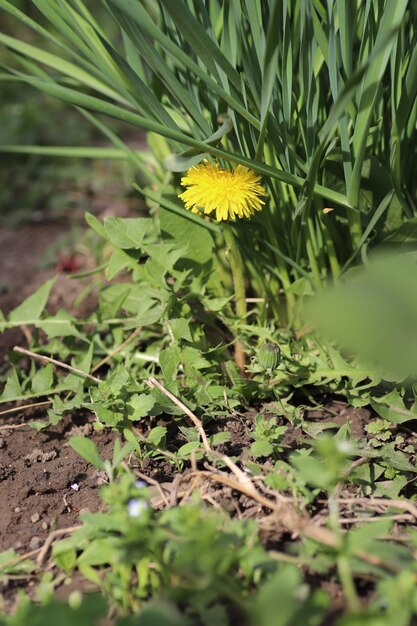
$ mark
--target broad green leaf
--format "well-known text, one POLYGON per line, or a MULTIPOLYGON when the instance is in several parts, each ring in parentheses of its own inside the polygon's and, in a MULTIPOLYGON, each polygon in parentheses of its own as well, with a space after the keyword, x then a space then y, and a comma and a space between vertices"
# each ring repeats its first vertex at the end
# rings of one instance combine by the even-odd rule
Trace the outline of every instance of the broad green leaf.
POLYGON ((54 278, 45 283, 35 292, 31 295, 10 313, 9 318, 10 322, 22 324, 36 324, 39 320, 48 300, 51 291, 56 279, 54 278))
POLYGON ((119 248, 124 249, 140 249, 145 237, 152 228, 152 220, 147 218, 130 218, 108 217, 104 219, 104 227, 108 237, 113 244, 119 248))
POLYGON ((106 537, 100 537, 92 541, 81 553, 77 560, 77 565, 83 566, 87 565, 94 566, 108 564, 114 564, 117 559, 118 538, 111 536, 106 537))
POLYGON ((6 402, 9 400, 13 400, 19 397, 23 394, 22 388, 15 368, 13 366, 11 373, 7 379, 2 395, 0 397, 0 402, 6 402))
POLYGON ((161 229, 164 240, 168 242, 173 240, 183 247, 185 242, 187 246, 182 255, 183 258, 190 259, 203 263, 209 261, 213 253, 214 242, 212 236, 205 227, 193 222, 189 221, 186 216, 183 217, 168 210, 162 208, 160 212, 161 229))
POLYGON ((169 319, 169 325, 175 340, 183 339, 187 341, 192 342, 192 337, 188 321, 184 318, 178 318, 174 319, 169 319))
POLYGON ((121 412, 114 409, 109 408, 100 403, 92 403, 84 405, 91 409, 97 417, 100 422, 108 426, 116 427, 120 425, 124 420, 124 416, 121 412))
POLYGON ((273 447, 271 443, 266 439, 258 438, 251 444, 250 451, 251 456, 256 457, 269 457, 273 452, 273 447))
POLYGON ((414 406, 409 410, 405 405, 404 401, 398 390, 393 390, 393 391, 381 397, 376 398, 371 396, 370 403, 373 409, 383 418, 388 420, 393 423, 400 424, 408 421, 417 419, 417 412, 414 406))
POLYGON ((53 369, 52 364, 49 363, 44 367, 38 370, 32 379, 31 383, 32 391, 41 395, 44 391, 48 390, 52 387, 53 381, 53 369))
POLYGON ((105 228, 103 224, 92 214, 88 212, 85 212, 84 216, 86 221, 89 226, 99 234, 102 238, 107 239, 108 239, 108 236, 105 228))
POLYGON ((171 345, 160 352, 159 359, 159 363, 161 367, 165 380, 168 382, 175 380, 180 362, 181 356, 181 352, 179 348, 175 345, 171 345))
MULTIPOLYGON (((286 626, 292 623, 296 624, 301 611, 303 602, 302 600, 295 603, 293 599, 297 596, 298 590, 302 588, 302 578, 301 573, 297 567, 283 563, 279 570, 272 575, 260 588, 254 599, 252 610, 252 622, 264 626, 286 626)), ((310 614, 312 609, 310 605, 310 614)))
POLYGON ((191 441, 187 443, 180 447, 177 453, 179 457, 183 458, 187 458, 195 451, 199 448, 201 447, 201 445, 200 441, 191 441))
POLYGON ((216 433, 210 437, 210 445, 214 447, 228 442, 231 438, 231 434, 228 432, 218 432, 220 433, 216 433))
POLYGON ((76 319, 67 311, 62 309, 53 316, 48 316, 41 320, 36 326, 40 328, 47 334, 49 338, 73 336, 81 339, 85 339, 84 335, 77 329, 74 323, 76 319))
POLYGON ((137 264, 137 260, 133 258, 123 250, 116 248, 113 252, 109 260, 106 271, 106 275, 108 280, 110 281, 122 271, 126 269, 134 269, 137 264))
POLYGON ((192 369, 199 370, 207 368, 211 366, 211 364, 206 358, 202 356, 201 352, 195 348, 188 346, 183 348, 181 352, 181 359, 184 365, 192 369))
POLYGON ((397 252, 402 250, 406 251, 407 249, 414 250, 417 248, 417 218, 410 218, 412 219, 405 220, 398 229, 388 235, 381 243, 382 248, 392 249, 397 252))
POLYGON ((93 465, 97 469, 104 470, 104 462, 101 457, 97 447, 95 443, 91 440, 86 437, 82 436, 72 436, 69 441, 69 445, 81 456, 89 463, 93 465))
POLYGON ((33 561, 28 558, 19 561, 19 555, 11 548, 0 553, 0 575, 13 574, 30 574, 36 569, 36 565, 33 561), (14 564, 6 567, 7 563, 15 561, 16 559, 18 562, 14 564))
POLYGON ((133 412, 129 413, 129 419, 133 421, 139 420, 143 417, 147 416, 154 405, 156 401, 152 397, 146 394, 134 394, 129 400, 127 406, 131 408, 133 412))
POLYGON ((370 524, 364 524, 358 528, 355 528, 350 531, 348 535, 348 543, 350 554, 364 550, 369 550, 369 544, 373 543, 378 539, 388 535, 392 526, 392 521, 388 519, 380 520, 370 524))
POLYGON ((112 463, 115 468, 119 467, 123 460, 135 449, 135 445, 131 442, 126 443, 122 446, 119 439, 116 439, 114 446, 112 463), (119 442, 117 445, 116 442, 119 442))
POLYGON ((53 546, 52 551, 52 556, 54 561, 57 566, 61 568, 66 572, 71 572, 75 567, 77 558, 77 554, 75 546, 69 541, 63 541, 56 542, 53 546))
POLYGON ((146 438, 146 441, 156 446, 164 445, 165 440, 167 432, 167 428, 162 426, 157 426, 152 428, 146 438))

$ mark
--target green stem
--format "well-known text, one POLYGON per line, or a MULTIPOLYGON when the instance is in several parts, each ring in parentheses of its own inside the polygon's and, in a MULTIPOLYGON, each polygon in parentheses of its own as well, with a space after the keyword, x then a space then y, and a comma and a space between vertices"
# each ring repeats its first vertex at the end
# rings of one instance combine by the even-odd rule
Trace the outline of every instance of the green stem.
POLYGON ((360 602, 355 588, 354 579, 349 560, 343 544, 343 537, 341 531, 339 515, 339 508, 337 499, 339 490, 336 486, 329 494, 328 498, 329 504, 329 524, 333 531, 337 533, 341 539, 336 561, 339 577, 349 608, 352 613, 357 613, 360 609, 360 602))
POLYGON ((232 274, 233 283, 235 295, 236 313, 238 317, 246 317, 247 309, 244 275, 244 267, 241 255, 233 232, 231 227, 227 226, 224 231, 225 241, 227 247, 229 251, 229 258, 232 274))
MULTIPOLYGON (((229 260, 232 273, 233 284, 235 296, 235 309, 236 315, 239 319, 244 320, 247 314, 246 292, 245 288, 244 269, 244 264, 236 240, 235 236, 231 227, 225 224, 224 232, 225 242, 229 252, 229 260)), ((241 342, 237 339, 235 346, 235 358, 238 368, 243 372, 245 363, 244 352, 241 342)))
MULTIPOLYGON (((282 305, 279 301, 279 294, 269 290, 275 301, 274 295, 278 303, 278 315, 276 315, 277 321, 281 321, 281 325, 291 325, 293 321, 293 314, 295 306, 295 300, 294 296, 289 289, 291 282, 286 265, 282 258, 278 256, 275 257, 279 273, 279 275, 285 295, 284 312, 282 305)), ((280 249, 280 244, 277 238, 275 229, 270 210, 265 210, 268 232, 276 249, 280 249)), ((275 302, 271 302, 271 306, 275 308, 275 302)), ((278 201, 276 201, 274 206, 278 207, 278 201)), ((284 226, 281 224, 280 228, 284 231, 284 226)), ((276 214, 277 218, 279 214, 277 210, 276 214)))

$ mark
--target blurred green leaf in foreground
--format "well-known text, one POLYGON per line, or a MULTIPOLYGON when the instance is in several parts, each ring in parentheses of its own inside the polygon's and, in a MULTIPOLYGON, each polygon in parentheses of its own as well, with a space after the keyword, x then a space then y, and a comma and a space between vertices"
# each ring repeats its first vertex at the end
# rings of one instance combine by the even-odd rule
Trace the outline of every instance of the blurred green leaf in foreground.
POLYGON ((342 348, 360 358, 360 360, 380 368, 386 380, 402 380, 416 377, 417 373, 417 256, 415 252, 409 252, 400 255, 384 254, 373 257, 372 261, 363 268, 351 271, 336 287, 330 288, 318 295, 309 311, 310 318, 317 323, 324 336, 339 343, 342 348))

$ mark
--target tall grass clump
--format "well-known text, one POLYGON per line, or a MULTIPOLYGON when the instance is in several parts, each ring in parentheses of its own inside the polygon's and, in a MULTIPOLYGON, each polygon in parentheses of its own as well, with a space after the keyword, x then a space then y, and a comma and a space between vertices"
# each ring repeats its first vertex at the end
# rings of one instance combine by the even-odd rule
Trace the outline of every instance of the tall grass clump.
MULTIPOLYGON (((182 217, 184 225, 196 220, 214 235, 221 264, 224 236, 234 264, 233 276, 236 293, 236 314, 246 317, 248 296, 256 300, 260 319, 294 327, 298 324, 300 300, 338 277, 399 228, 401 241, 411 236, 415 218, 416 175, 417 65, 416 3, 408 0, 296 0, 265 0, 222 2, 218 0, 103 0, 99 7, 109 12, 104 24, 98 23, 90 3, 82 0, 33 0, 40 18, 29 17, 7 0, 0 0, 0 8, 34 31, 33 44, 1 32, 0 42, 15 53, 16 64, 3 69, 2 80, 21 81, 77 107, 115 146, 115 154, 131 159, 138 170, 137 184, 147 200, 182 217), (243 213, 226 211, 228 220, 216 223, 216 211, 199 206, 210 218, 186 210, 178 195, 184 192, 185 171, 205 166, 237 173, 237 167, 255 177, 268 195, 258 196, 265 202, 248 221, 243 213), (147 131, 152 154, 134 152, 113 132, 108 118, 114 118, 147 131)), ((54 148, 56 154, 89 155, 64 146, 54 148)), ((1 151, 31 151, 35 147, 2 145, 1 151)), ((44 154, 54 149, 42 146, 44 154)))

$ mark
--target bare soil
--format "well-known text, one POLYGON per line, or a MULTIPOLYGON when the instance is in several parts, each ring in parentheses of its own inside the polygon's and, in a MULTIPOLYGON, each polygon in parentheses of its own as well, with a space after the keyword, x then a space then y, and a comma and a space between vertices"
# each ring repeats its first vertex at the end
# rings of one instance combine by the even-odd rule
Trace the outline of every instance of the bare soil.
MULTIPOLYGON (((37 549, 41 546, 51 531, 72 526, 77 522, 80 512, 95 511, 101 506, 97 488, 104 482, 104 477, 70 448, 67 439, 73 435, 83 434, 93 438, 104 458, 110 457, 114 435, 108 429, 96 433, 86 419, 78 415, 72 415, 65 418, 56 426, 37 432, 24 422, 21 428, 4 428, 7 419, 9 423, 11 418, 4 418, 0 433, 0 501, 1 505, 0 528, 0 551, 13 547, 16 551, 37 549)), ((30 411, 27 411, 13 420, 28 419, 30 411)), ((38 412, 39 417, 46 417, 42 413, 38 412)), ((35 412, 31 411, 33 417, 35 412)))

